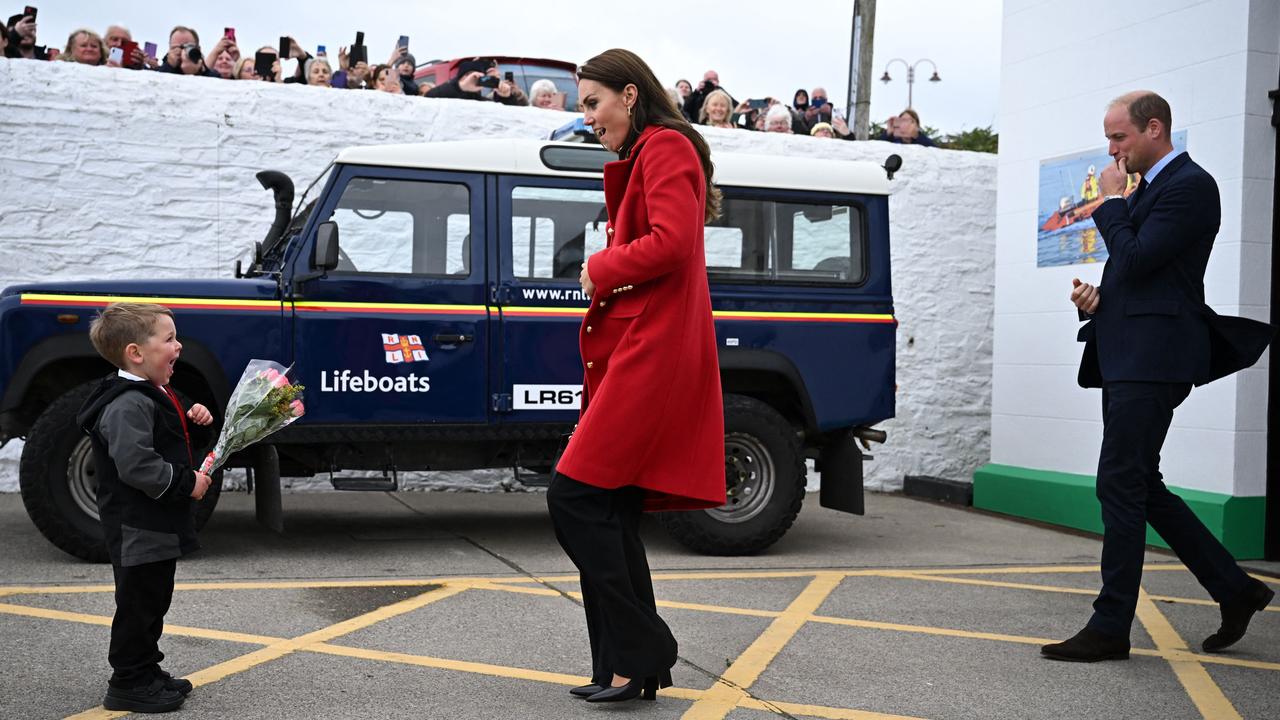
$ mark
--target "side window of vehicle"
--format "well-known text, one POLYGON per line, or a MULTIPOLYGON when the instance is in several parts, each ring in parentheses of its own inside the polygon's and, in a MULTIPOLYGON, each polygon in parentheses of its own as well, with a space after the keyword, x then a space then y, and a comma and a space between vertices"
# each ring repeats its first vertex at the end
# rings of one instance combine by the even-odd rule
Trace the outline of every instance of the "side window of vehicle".
POLYGON ((510 252, 515 278, 525 279, 577 281, 584 258, 605 247, 605 236, 607 220, 603 191, 595 190, 523 186, 512 189, 512 228, 510 252))
POLYGON ((470 196, 466 185, 450 183, 372 178, 353 178, 347 185, 331 218, 339 226, 340 263, 336 272, 367 274, 406 274, 432 276, 466 276, 470 274, 470 196))
POLYGON ((864 278, 864 242, 860 207, 850 204, 804 203, 727 196, 723 199, 721 216, 705 227, 704 238, 708 273, 713 282, 775 282, 789 284, 859 284, 864 278))

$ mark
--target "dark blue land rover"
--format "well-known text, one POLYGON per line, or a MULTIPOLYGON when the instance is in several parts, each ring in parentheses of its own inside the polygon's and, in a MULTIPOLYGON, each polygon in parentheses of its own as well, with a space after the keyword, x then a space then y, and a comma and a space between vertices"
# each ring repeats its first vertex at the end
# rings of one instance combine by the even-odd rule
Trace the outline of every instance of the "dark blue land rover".
MULTIPOLYGON (((86 326, 99 308, 121 299, 159 302, 174 309, 184 349, 172 383, 219 413, 244 366, 253 357, 289 363, 307 390, 308 414, 263 446, 233 458, 231 465, 250 468, 260 520, 280 528, 280 477, 326 474, 338 490, 392 491, 403 471, 511 467, 525 484, 545 482, 559 436, 576 422, 582 373, 576 344, 587 301, 576 282, 582 258, 603 247, 606 218, 600 168, 614 156, 597 147, 555 142, 485 140, 348 149, 325 171, 319 196, 294 202, 293 183, 281 173, 262 172, 258 180, 275 194, 276 218, 248 268, 236 267, 236 279, 111 281, 18 285, 0 294, 0 439, 25 438, 19 477, 24 503, 36 526, 58 547, 83 559, 104 560, 89 443, 75 429, 73 415, 94 381, 110 370, 89 345, 86 326)), ((701 553, 740 554, 761 551, 782 536, 796 517, 804 496, 807 457, 817 461, 823 506, 861 514, 863 445, 884 437, 873 425, 894 415, 895 322, 890 281, 888 177, 901 161, 891 155, 886 171, 870 163, 716 154, 716 181, 724 193, 723 216, 706 226, 705 241, 724 389, 727 504, 715 510, 663 514, 660 521, 680 542, 701 553)), ((202 522, 217 504, 219 479, 198 510, 202 522)))

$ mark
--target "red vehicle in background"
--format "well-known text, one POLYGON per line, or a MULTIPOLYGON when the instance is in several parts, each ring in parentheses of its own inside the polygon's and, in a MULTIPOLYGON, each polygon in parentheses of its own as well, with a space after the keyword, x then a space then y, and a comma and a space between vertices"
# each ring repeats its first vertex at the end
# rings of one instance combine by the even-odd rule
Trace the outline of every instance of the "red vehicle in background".
POLYGON ((556 86, 558 91, 565 94, 565 110, 572 112, 576 109, 578 100, 576 70, 578 65, 571 62, 541 58, 530 58, 507 56, 486 56, 482 55, 448 60, 434 60, 418 66, 413 76, 417 82, 427 81, 437 85, 449 82, 454 77, 458 63, 476 59, 492 59, 496 62, 500 74, 511 73, 513 79, 526 95, 534 82, 541 79, 551 80, 556 86))

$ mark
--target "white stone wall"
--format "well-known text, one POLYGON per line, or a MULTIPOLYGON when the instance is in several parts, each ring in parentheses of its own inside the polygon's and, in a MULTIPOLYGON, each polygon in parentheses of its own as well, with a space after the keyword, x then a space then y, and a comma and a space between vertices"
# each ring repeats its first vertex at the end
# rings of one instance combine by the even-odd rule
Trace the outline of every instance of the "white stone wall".
MULTIPOLYGON (((293 177, 300 193, 344 146, 450 140, 483 137, 543 137, 573 116, 564 113, 467 101, 420 99, 375 93, 222 81, 56 63, 0 60, 0 287, 22 281, 104 278, 230 277, 233 263, 263 237, 273 217, 272 198, 252 177, 260 169, 278 169, 293 177)), ((713 150, 882 161, 892 151, 903 155, 904 166, 892 185, 893 279, 898 319, 898 418, 883 424, 890 437, 868 466, 868 487, 895 489, 909 473, 963 479, 989 457, 989 431, 996 156, 725 130, 707 130, 713 150)), ((0 490, 15 490, 19 442, 0 450, 0 490)), ((492 475, 477 474, 477 487, 496 488, 492 475)))
MULTIPOLYGON (((1068 298, 1073 276, 1097 284, 1102 266, 1036 267, 1037 197, 1040 161, 1106 146, 1101 122, 1109 100, 1129 90, 1148 89, 1161 93, 1172 105, 1173 131, 1186 130, 1188 154, 1216 178, 1222 197, 1222 222, 1205 277, 1207 300, 1219 313, 1269 319, 1273 164, 1275 140, 1267 91, 1275 86, 1280 57, 1280 4, 1272 0, 1179 0, 1142 4, 1081 0, 1070 3, 1006 0, 1004 15, 1000 116, 999 197, 997 212, 994 384, 992 462, 1038 469, 1094 475, 1102 432, 1100 391, 1079 389, 1075 381, 1082 346, 1075 341, 1079 321, 1068 298)), ((1174 486, 1240 496, 1265 495, 1267 353, 1257 366, 1194 391, 1178 411, 1162 453, 1165 481, 1174 486)))

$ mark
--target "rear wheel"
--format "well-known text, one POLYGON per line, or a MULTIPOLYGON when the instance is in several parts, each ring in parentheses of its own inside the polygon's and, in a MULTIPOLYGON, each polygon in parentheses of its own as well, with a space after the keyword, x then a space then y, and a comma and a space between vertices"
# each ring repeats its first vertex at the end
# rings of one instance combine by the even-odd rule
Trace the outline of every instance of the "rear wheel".
MULTIPOLYGON (((106 562, 108 558, 97 508, 97 478, 91 443, 76 425, 75 416, 85 399, 99 382, 95 380, 72 389, 58 398, 39 416, 27 435, 20 462, 19 480, 24 506, 39 531, 56 546, 74 556, 94 562, 106 562)), ((209 490, 201 501, 194 506, 196 527, 200 530, 210 517, 220 496, 223 475, 220 470, 213 477, 209 490)))
POLYGON ((726 504, 717 508, 700 511, 663 513, 658 516, 661 523, 677 541, 696 552, 715 555, 746 555, 760 552, 780 539, 794 522, 803 502, 806 472, 799 441, 790 423, 768 404, 748 396, 728 395, 724 399, 726 504))

